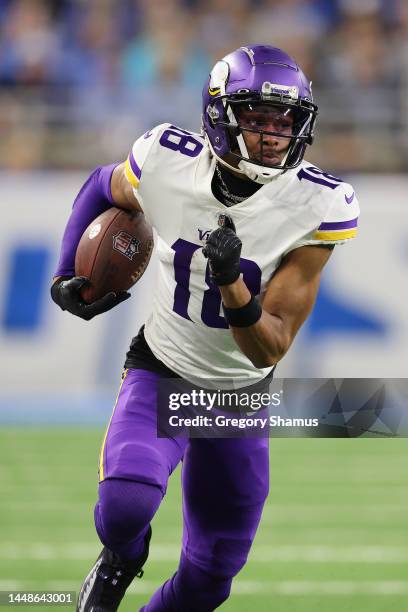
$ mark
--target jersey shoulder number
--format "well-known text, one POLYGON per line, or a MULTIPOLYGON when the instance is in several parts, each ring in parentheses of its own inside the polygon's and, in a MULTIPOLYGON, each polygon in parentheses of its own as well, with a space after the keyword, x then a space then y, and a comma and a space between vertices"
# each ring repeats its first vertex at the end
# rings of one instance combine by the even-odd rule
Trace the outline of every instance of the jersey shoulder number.
POLYGON ((168 123, 164 123, 157 126, 136 140, 132 147, 125 164, 125 175, 128 181, 136 191, 139 187, 142 175, 143 167, 155 147, 156 151, 171 151, 180 155, 192 158, 197 157, 203 149, 203 144, 202 139, 198 134, 194 134, 190 132, 168 123), (156 147, 152 146, 157 143, 156 147))
POLYGON ((133 188, 137 191, 139 187, 141 179, 143 167, 155 142, 159 136, 169 124, 161 124, 150 130, 149 130, 135 141, 130 151, 125 163, 125 174, 126 178, 133 188))
POLYGON ((318 186, 320 194, 327 202, 324 215, 319 226, 309 235, 304 239, 303 244, 341 244, 357 235, 357 228, 360 209, 354 187, 341 179, 324 172, 315 166, 306 165, 301 167, 297 174, 299 181, 308 181, 318 186))

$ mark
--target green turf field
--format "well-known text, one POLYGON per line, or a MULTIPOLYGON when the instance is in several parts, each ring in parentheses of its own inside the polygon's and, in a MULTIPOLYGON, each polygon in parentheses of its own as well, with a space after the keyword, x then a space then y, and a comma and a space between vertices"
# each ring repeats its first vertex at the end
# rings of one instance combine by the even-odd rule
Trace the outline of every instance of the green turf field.
MULTIPOLYGON (((231 599, 220 608, 226 612, 246 610, 286 612, 375 612, 408 609, 408 439, 271 439, 271 492, 249 563, 236 580, 231 599)), ((100 549, 93 527, 92 513, 97 487, 96 475, 98 451, 103 432, 99 430, 51 430, 5 429, 0 434, 0 590, 77 590, 100 549)), ((172 479, 166 499, 153 523, 153 544, 144 579, 135 581, 120 610, 136 612, 159 584, 173 572, 177 564, 181 531, 178 471, 172 479)))

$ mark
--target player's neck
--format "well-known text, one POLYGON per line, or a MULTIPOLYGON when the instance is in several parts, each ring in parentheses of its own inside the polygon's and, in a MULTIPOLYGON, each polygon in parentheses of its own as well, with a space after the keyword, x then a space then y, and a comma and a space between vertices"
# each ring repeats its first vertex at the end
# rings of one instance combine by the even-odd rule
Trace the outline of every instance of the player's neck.
POLYGON ((225 205, 229 207, 240 203, 250 197, 259 190, 262 186, 251 180, 242 180, 240 175, 230 172, 221 164, 217 163, 216 165, 212 183, 212 190, 215 197, 225 205))

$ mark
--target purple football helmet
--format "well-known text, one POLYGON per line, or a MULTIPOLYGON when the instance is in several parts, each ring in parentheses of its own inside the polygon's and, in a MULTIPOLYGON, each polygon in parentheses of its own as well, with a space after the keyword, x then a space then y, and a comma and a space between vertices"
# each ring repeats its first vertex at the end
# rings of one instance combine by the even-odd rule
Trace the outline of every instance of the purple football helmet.
POLYGON ((317 114, 317 107, 313 102, 311 85, 296 62, 282 50, 266 45, 254 45, 247 47, 242 47, 226 56, 214 66, 203 90, 203 129, 213 154, 224 164, 229 166, 223 157, 229 154, 228 159, 233 159, 237 162, 238 170, 260 183, 265 183, 284 170, 295 168, 301 163, 307 145, 312 144, 314 127, 317 114), (278 112, 283 116, 290 116, 291 126, 290 133, 285 135, 289 144, 284 159, 277 164, 268 163, 267 157, 263 155, 263 144, 265 135, 282 137, 283 133, 268 131, 245 125, 240 121, 240 114, 242 110, 256 111, 257 106, 264 111, 270 106, 272 112, 278 112), (243 135, 244 131, 260 134, 260 154, 256 159, 250 158, 243 135))

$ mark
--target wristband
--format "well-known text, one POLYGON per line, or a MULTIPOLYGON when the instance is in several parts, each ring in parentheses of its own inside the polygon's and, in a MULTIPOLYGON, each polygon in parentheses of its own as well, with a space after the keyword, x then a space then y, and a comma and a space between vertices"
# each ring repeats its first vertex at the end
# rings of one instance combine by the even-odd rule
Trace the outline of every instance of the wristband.
POLYGON ((256 323, 260 318, 262 314, 262 308, 254 296, 251 296, 250 301, 244 306, 237 308, 228 308, 223 303, 223 309, 225 318, 228 324, 233 327, 248 327, 256 323))

